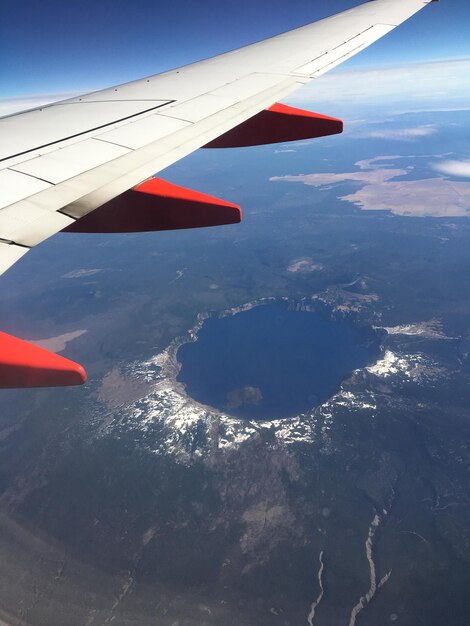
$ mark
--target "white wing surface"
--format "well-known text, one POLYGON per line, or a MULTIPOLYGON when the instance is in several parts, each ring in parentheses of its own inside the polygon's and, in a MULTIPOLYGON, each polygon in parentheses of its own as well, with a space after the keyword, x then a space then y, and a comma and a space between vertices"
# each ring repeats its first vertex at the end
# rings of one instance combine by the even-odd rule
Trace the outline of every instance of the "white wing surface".
POLYGON ((244 122, 301 86, 341 63, 383 36, 433 0, 373 0, 347 11, 303 27, 228 53, 165 73, 6 117, 0 119, 0 272, 6 270, 30 248, 181 158, 244 122))

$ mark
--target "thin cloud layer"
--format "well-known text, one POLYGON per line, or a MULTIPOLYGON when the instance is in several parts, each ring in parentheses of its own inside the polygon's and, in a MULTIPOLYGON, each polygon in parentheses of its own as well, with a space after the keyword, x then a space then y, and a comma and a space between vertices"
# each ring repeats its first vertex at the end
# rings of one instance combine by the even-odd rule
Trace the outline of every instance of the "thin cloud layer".
POLYGON ((314 108, 323 104, 333 105, 335 109, 330 113, 351 117, 351 111, 360 108, 373 108, 381 104, 391 110, 421 111, 469 109, 470 83, 468 79, 470 72, 470 58, 399 65, 390 67, 380 67, 367 70, 348 71, 343 69, 335 70, 310 83, 290 96, 289 101, 295 104, 314 108))
POLYGON ((448 160, 437 164, 433 166, 434 170, 445 175, 466 178, 470 178, 470 160, 465 160, 461 161, 457 160, 448 160))
POLYGON ((380 129, 354 133, 354 137, 361 138, 372 138, 385 139, 395 141, 403 141, 407 142, 429 136, 435 135, 438 131, 438 127, 435 125, 422 125, 420 126, 404 128, 380 129))

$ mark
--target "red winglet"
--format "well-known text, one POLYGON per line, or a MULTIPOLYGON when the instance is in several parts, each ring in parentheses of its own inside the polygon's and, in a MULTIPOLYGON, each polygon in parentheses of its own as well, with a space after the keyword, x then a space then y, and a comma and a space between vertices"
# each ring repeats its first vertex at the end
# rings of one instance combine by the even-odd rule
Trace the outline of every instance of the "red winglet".
POLYGON ((204 148, 219 148, 242 147, 301 140, 341 133, 343 129, 343 122, 339 119, 277 103, 261 112, 207 144, 204 148))
POLYGON ((195 191, 181 187, 157 178, 151 178, 132 189, 116 197, 64 229, 65 232, 114 233, 156 231, 204 227, 237 223, 241 221, 241 209, 235 204, 195 191))
POLYGON ((78 385, 86 382, 86 372, 82 366, 56 354, 0 331, 0 388, 54 387, 59 386, 78 385))

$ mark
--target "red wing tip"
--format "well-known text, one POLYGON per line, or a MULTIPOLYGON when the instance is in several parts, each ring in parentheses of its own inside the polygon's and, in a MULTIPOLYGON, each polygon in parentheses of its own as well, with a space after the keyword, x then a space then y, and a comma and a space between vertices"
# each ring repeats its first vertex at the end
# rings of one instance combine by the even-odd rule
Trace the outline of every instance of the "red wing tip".
POLYGON ((26 366, 20 367, 12 367, 8 364, 0 363, 0 389, 38 388, 55 387, 76 386, 83 385, 87 380, 87 375, 85 370, 81 365, 68 361, 71 366, 69 369, 44 369, 26 366))
POLYGON ((63 359, 67 362, 64 364, 63 369, 56 369, 44 370, 38 369, 32 372, 18 374, 16 387, 54 387, 77 386, 85 384, 87 380, 87 375, 85 369, 79 364, 63 359))
POLYGON ((242 220, 242 211, 240 207, 236 205, 227 205, 222 208, 227 209, 223 214, 223 219, 222 217, 222 213, 220 214, 221 218, 220 220, 221 224, 219 225, 239 224, 242 220))
POLYGON ((181 200, 203 204, 211 204, 223 207, 234 208, 238 208, 238 206, 232 203, 222 199, 214 197, 204 193, 187 188, 182 187, 161 179, 155 177, 147 180, 139 184, 132 189, 135 191, 183 201, 181 200))
POLYGON ((30 388, 80 385, 86 382, 87 376, 84 368, 79 364, 54 353, 0 331, 0 388, 30 388))
POLYGON ((204 148, 227 148, 246 147, 258 145, 264 145, 324 137, 337 134, 343 133, 343 123, 340 119, 314 112, 304 110, 280 103, 276 103, 206 144, 204 148))
POLYGON ((343 122, 341 119, 329 116, 315 112, 301 109, 280 103, 276 103, 267 109, 269 111, 281 113, 289 115, 304 117, 310 117, 315 118, 321 120, 325 120, 339 123, 343 126, 343 122))
POLYGON ((75 381, 68 384, 75 385, 84 385, 87 381, 87 374, 83 366, 74 363, 76 369, 71 371, 71 378, 75 381))

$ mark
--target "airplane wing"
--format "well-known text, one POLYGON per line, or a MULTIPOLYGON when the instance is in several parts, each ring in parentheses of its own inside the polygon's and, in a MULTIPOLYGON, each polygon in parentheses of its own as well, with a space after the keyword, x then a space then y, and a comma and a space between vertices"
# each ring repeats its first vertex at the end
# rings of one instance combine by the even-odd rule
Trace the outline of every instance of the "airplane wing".
MULTIPOLYGON (((354 8, 314 23, 236 50, 168 72, 23 112, 0 118, 0 275, 29 250, 57 232, 122 232, 194 227, 239 222, 240 209, 233 204, 175 186, 152 176, 198 148, 245 146, 333 134, 342 131, 342 121, 278 104, 279 100, 353 56, 389 32, 433 0, 371 0, 354 8)), ((35 352, 35 376, 30 377, 31 355, 21 341, 17 349, 0 341, 0 386, 41 386, 45 380, 47 385, 84 382, 83 371, 74 379, 72 374, 42 377, 41 360, 35 352), (11 364, 11 350, 23 357, 11 364)), ((60 372, 63 364, 50 365, 46 371, 60 372)))

